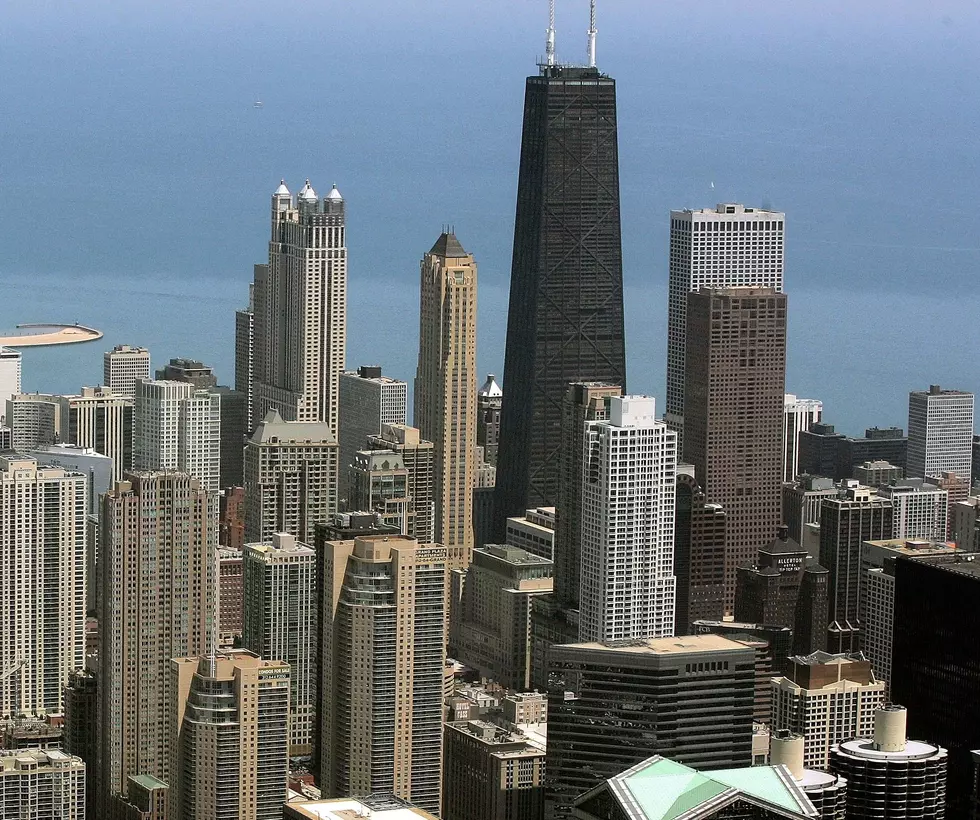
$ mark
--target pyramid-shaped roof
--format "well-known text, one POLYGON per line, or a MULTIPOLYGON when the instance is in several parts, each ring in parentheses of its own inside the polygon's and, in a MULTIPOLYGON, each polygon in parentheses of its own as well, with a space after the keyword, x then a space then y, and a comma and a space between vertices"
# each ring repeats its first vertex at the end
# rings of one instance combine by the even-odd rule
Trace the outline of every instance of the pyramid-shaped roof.
POLYGON ((460 258, 468 256, 466 251, 456 237, 454 233, 447 232, 443 232, 433 246, 429 253, 438 256, 445 258, 460 258))

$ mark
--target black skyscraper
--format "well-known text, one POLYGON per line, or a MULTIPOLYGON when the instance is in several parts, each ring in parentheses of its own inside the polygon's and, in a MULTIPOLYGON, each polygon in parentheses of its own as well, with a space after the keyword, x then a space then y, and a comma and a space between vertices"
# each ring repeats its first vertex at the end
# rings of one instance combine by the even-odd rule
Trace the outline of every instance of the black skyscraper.
POLYGON ((504 389, 494 514, 501 527, 506 516, 521 515, 528 507, 556 505, 563 398, 571 382, 596 381, 626 386, 615 81, 592 68, 551 65, 542 67, 540 75, 527 78, 504 375, 504 389))

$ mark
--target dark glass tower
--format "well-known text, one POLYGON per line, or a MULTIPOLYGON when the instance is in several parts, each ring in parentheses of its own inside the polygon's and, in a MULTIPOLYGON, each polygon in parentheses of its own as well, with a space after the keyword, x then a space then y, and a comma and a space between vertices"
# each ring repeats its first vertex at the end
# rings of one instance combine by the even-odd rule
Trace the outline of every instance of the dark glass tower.
POLYGON ((504 374, 504 389, 495 502, 496 521, 501 527, 506 516, 521 515, 528 508, 556 504, 560 457, 563 398, 571 382, 601 382, 626 385, 615 80, 593 68, 544 65, 539 76, 527 78, 504 374))

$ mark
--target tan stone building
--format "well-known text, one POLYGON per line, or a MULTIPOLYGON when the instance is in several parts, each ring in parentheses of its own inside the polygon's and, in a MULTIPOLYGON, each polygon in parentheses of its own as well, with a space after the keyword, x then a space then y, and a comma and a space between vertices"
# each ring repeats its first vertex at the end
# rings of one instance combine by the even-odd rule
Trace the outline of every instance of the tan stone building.
POLYGON ((181 820, 270 820, 281 817, 287 794, 288 762, 288 711, 290 684, 290 666, 282 660, 264 660, 246 650, 233 650, 210 657, 174 658, 169 666, 174 697, 170 725, 173 732, 170 801, 170 817, 181 820))
POLYGON ((304 543, 312 543, 315 524, 327 522, 337 510, 337 481, 338 447, 336 438, 328 424, 320 422, 285 421, 277 411, 271 409, 258 426, 246 445, 244 454, 245 486, 245 540, 249 543, 268 543, 276 532, 290 533, 304 543))
POLYGON ((99 582, 101 586, 99 701, 99 787, 104 797, 127 792, 130 775, 150 775, 170 783, 170 714, 173 696, 169 671, 171 658, 208 655, 211 621, 216 611, 217 497, 203 490, 199 481, 184 473, 132 473, 104 496, 101 519, 99 582))
POLYGON ((419 544, 415 539, 394 534, 357 537, 346 541, 318 541, 318 599, 320 603, 319 733, 315 757, 319 762, 319 782, 324 798, 390 792, 425 810, 438 814, 441 794, 442 731, 448 550, 437 544, 419 544))
POLYGON ((472 522, 472 494, 475 480, 477 419, 476 346, 477 268, 473 256, 467 253, 453 233, 443 233, 421 263, 420 329, 419 354, 414 396, 414 422, 424 438, 434 442, 435 540, 449 547, 462 547, 462 568, 466 566, 474 541, 472 522))
POLYGON ((397 454, 408 473, 408 484, 407 491, 410 498, 410 504, 407 527, 402 533, 415 538, 421 543, 430 543, 435 540, 434 463, 434 444, 423 439, 418 428, 397 424, 392 425, 384 424, 380 435, 368 437, 368 446, 375 450, 387 450, 397 454))

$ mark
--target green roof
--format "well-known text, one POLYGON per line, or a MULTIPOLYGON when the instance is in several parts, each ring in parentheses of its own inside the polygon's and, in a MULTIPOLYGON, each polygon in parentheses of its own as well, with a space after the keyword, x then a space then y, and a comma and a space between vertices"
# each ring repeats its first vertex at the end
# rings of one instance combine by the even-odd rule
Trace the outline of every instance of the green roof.
POLYGON ((659 756, 654 756, 605 783, 582 798, 580 802, 602 789, 608 789, 620 803, 628 816, 637 820, 695 820, 701 817, 713 817, 718 809, 737 799, 744 799, 773 810, 790 818, 815 818, 819 815, 803 791, 783 767, 768 766, 701 772, 659 756))

